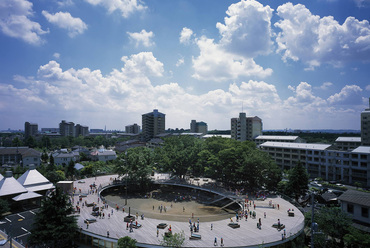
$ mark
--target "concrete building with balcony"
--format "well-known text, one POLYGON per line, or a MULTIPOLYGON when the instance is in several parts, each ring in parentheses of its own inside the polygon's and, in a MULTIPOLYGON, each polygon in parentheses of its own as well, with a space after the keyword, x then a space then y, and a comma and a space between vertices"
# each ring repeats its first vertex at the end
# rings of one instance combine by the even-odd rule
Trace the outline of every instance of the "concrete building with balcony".
POLYGON ((320 177, 328 181, 340 181, 347 184, 352 184, 357 182, 366 187, 370 187, 370 147, 361 146, 353 150, 347 150, 347 151, 335 149, 333 145, 325 144, 295 143, 273 142, 266 142, 260 145, 260 149, 268 153, 282 169, 291 169, 300 161, 306 168, 311 178, 320 177))
POLYGON ((59 129, 61 137, 62 136, 70 136, 75 137, 75 127, 73 122, 67 122, 64 120, 63 119, 59 125, 59 129))
POLYGON ((138 124, 134 123, 135 124, 125 126, 125 132, 131 134, 138 134, 140 131, 140 126, 138 124))
POLYGON ((355 149, 360 146, 361 146, 361 137, 338 137, 335 141, 335 143, 336 147, 340 150, 351 150, 355 149))
POLYGON ((266 135, 258 135, 254 140, 257 146, 262 144, 263 143, 268 141, 273 142, 281 142, 298 143, 305 143, 305 141, 301 138, 298 136, 284 136, 266 135))
POLYGON ((208 129, 207 123, 203 122, 204 121, 198 122, 195 121, 197 120, 192 120, 190 124, 190 132, 193 133, 201 133, 205 135, 206 133, 207 135, 208 129))
POLYGON ((75 129, 75 137, 77 137, 81 135, 82 136, 88 136, 89 134, 89 130, 88 126, 84 126, 79 124, 76 124, 75 129))
POLYGON ((239 114, 239 118, 232 118, 231 121, 231 138, 237 140, 244 141, 248 140, 252 140, 256 137, 260 135, 262 135, 262 119, 256 116, 254 117, 248 117, 247 118, 246 113, 241 113, 239 114))
MULTIPOLYGON (((370 146, 370 108, 366 108, 361 114, 361 142, 363 146, 370 146)), ((370 97, 369 99, 369 106, 370 104, 370 97)))
POLYGON ((25 139, 26 139, 31 136, 36 136, 38 133, 38 124, 36 123, 25 122, 25 129, 24 127, 25 133, 25 139))
POLYGON ((142 138, 144 141, 148 141, 153 138, 160 134, 165 133, 165 114, 161 113, 156 109, 154 109, 153 112, 148 113, 142 115, 142 138))

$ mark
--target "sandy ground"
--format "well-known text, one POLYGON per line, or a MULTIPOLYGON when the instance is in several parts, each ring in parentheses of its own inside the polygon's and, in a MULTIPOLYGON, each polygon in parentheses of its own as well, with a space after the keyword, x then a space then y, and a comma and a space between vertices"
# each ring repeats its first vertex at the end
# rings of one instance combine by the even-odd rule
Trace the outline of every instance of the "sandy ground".
POLYGON ((190 217, 194 222, 198 219, 203 222, 214 221, 228 219, 235 216, 235 212, 227 212, 219 207, 209 206, 192 201, 174 202, 176 201, 164 201, 156 199, 150 198, 129 198, 127 202, 127 206, 125 206, 125 201, 124 197, 116 195, 107 195, 105 198, 111 207, 115 208, 117 203, 120 207, 120 211, 122 211, 122 207, 125 207, 125 211, 128 211, 131 207, 131 214, 135 215, 137 212, 140 217, 142 213, 146 217, 163 220, 181 221, 188 222, 190 217), (162 206, 162 212, 158 209, 162 206), (166 208, 166 211, 163 209, 166 208))

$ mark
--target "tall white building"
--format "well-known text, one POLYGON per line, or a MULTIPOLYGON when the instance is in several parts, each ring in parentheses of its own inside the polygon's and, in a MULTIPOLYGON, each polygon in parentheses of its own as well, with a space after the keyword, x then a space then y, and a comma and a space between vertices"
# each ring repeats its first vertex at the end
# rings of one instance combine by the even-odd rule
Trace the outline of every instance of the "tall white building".
POLYGON ((256 137, 260 135, 262 135, 262 119, 256 116, 254 117, 247 117, 245 113, 243 113, 243 112, 239 114, 239 118, 232 118, 231 121, 231 138, 237 140, 244 141, 248 140, 252 140, 256 137))
MULTIPOLYGON (((370 108, 366 109, 361 113, 361 142, 363 146, 370 146, 370 108)), ((370 102, 370 99, 369 100, 370 102)), ((370 106, 370 103, 369 104, 370 106)))
POLYGON ((148 113, 142 115, 142 136, 143 140, 148 141, 158 135, 158 134, 165 133, 165 114, 161 113, 156 109, 154 109, 153 112, 148 113))

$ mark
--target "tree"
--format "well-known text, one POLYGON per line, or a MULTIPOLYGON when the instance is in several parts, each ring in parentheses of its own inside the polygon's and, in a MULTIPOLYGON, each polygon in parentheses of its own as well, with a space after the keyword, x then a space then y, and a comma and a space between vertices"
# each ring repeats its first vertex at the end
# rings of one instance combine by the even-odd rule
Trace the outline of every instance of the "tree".
POLYGON ((346 234, 343 239, 347 247, 352 248, 370 247, 370 236, 369 234, 351 226, 349 229, 349 233, 346 234))
POLYGON ((163 241, 162 239, 161 244, 162 246, 171 247, 177 248, 182 247, 185 240, 185 236, 184 231, 179 232, 181 233, 175 233, 169 236, 163 236, 163 241))
POLYGON ((117 244, 119 248, 133 248, 137 247, 136 244, 137 241, 128 236, 124 236, 126 237, 119 238, 117 244))
POLYGON ((308 183, 309 177, 307 171, 299 161, 298 164, 293 168, 289 171, 289 175, 288 179, 289 179, 287 186, 287 192, 294 196, 295 199, 298 203, 298 199, 306 194, 308 190, 308 183))
POLYGON ((3 214, 10 211, 9 205, 7 201, 2 199, 0 199, 0 218, 2 215, 3 214))
POLYGON ((73 178, 73 176, 75 173, 76 169, 73 167, 75 166, 75 162, 72 160, 71 160, 68 165, 66 169, 66 176, 69 178, 73 178))
POLYGON ((44 247, 62 248, 65 247, 74 247, 74 240, 78 230, 76 217, 71 215, 73 212, 73 208, 67 197, 60 188, 56 187, 56 189, 47 197, 43 200, 38 213, 35 217, 35 221, 33 225, 29 239, 29 245, 44 247))

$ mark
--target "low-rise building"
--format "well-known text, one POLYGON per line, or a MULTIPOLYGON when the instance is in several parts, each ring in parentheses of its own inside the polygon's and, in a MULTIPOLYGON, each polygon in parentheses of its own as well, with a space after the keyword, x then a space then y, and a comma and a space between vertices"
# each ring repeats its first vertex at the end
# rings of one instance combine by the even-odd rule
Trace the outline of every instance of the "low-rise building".
POLYGON ((353 190, 346 190, 342 195, 337 198, 340 202, 342 211, 347 213, 351 215, 354 221, 354 222, 365 223, 370 226, 370 193, 353 190))
POLYGON ((117 158, 116 152, 112 150, 98 149, 100 150, 93 151, 91 154, 92 159, 95 161, 100 161, 105 162, 109 161, 114 160, 117 158))
POLYGON ((79 160, 75 157, 78 156, 78 152, 69 152, 65 150, 62 149, 62 150, 57 151, 53 153, 52 154, 52 155, 54 159, 54 164, 57 165, 64 165, 62 166, 68 165, 71 161, 75 162, 79 160))
POLYGON ((6 164, 16 166, 16 165, 20 165, 24 167, 33 164, 37 166, 41 165, 41 153, 36 150, 33 149, 28 147, 0 147, 0 165, 2 165, 6 164))
POLYGON ((335 144, 339 150, 351 150, 355 149, 360 146, 361 146, 361 137, 339 137, 335 140, 335 144))

